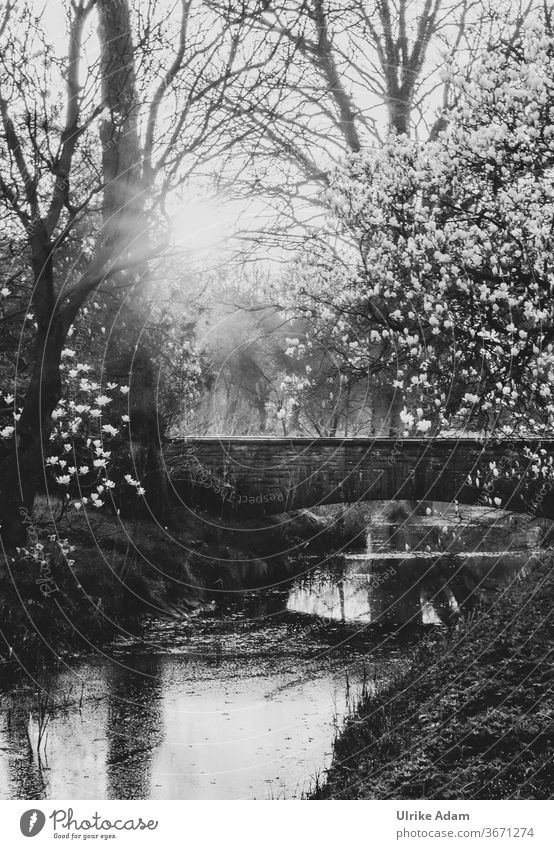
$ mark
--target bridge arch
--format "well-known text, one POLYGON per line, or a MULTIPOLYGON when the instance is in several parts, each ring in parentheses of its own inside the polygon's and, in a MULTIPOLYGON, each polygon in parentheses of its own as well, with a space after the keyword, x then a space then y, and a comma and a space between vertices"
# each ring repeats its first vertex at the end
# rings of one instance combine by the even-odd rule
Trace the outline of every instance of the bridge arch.
POLYGON ((173 441, 166 457, 170 477, 177 494, 189 503, 238 516, 265 515, 335 503, 395 500, 458 502, 462 504, 496 504, 504 509, 554 518, 554 483, 531 479, 530 471, 534 462, 526 449, 554 454, 554 440, 489 440, 445 438, 427 439, 344 438, 197 437, 173 441), (496 465, 498 476, 491 470, 491 463, 496 465))

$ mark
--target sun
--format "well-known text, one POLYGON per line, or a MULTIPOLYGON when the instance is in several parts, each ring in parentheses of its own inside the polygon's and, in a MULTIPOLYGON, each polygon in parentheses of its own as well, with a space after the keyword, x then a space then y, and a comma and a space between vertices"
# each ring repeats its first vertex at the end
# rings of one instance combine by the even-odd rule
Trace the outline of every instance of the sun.
POLYGON ((235 221, 234 213, 225 202, 210 201, 199 199, 191 199, 174 208, 171 214, 171 226, 173 242, 177 245, 191 251, 202 251, 216 248, 223 244, 231 234, 235 221))

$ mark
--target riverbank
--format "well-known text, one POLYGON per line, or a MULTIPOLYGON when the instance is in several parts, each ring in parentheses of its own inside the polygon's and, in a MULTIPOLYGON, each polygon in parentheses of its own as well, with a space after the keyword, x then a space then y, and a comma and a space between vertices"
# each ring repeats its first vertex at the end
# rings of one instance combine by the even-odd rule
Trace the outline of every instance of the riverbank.
POLYGON ((315 790, 312 799, 550 799, 554 782, 554 709, 552 690, 554 566, 552 553, 546 553, 528 577, 514 580, 486 608, 451 630, 428 635, 417 647, 412 669, 386 692, 366 699, 348 722, 334 745, 334 759, 324 784, 315 790))
POLYGON ((136 637, 145 614, 183 617, 207 602, 213 592, 255 589, 288 579, 297 567, 291 555, 303 551, 316 551, 350 544, 352 534, 347 530, 340 534, 331 517, 328 521, 307 512, 260 521, 219 523, 210 516, 196 515, 184 508, 174 511, 165 527, 143 520, 124 520, 100 511, 68 514, 54 524, 51 517, 57 506, 39 498, 26 549, 13 555, 0 573, 0 664, 31 667, 68 655, 93 651, 109 643, 115 636, 136 637))

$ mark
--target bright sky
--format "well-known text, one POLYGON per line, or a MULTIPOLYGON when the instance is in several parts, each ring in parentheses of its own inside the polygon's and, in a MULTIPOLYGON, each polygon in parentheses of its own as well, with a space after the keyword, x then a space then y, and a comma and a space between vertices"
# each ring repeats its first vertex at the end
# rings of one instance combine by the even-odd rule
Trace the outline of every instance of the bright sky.
MULTIPOLYGON (((252 201, 248 206, 244 202, 232 201, 213 196, 209 199, 196 182, 196 190, 189 186, 183 202, 172 201, 170 211, 173 222, 173 236, 176 244, 183 247, 189 252, 200 253, 213 250, 224 244, 235 232, 239 223, 242 230, 250 229, 254 224, 268 214, 267 200, 252 201)), ((62 55, 67 51, 67 14, 68 0, 35 0, 34 5, 38 14, 44 10, 44 24, 57 51, 62 55)), ((357 106, 363 111, 374 115, 380 128, 384 128, 385 114, 382 106, 378 106, 378 98, 361 87, 353 74, 352 86, 357 106)), ((97 20, 94 10, 90 17, 85 42, 85 66, 82 77, 86 77, 86 65, 94 63, 98 56, 97 20)), ((441 90, 438 86, 428 105, 428 111, 434 112, 440 102, 441 90)), ((156 4, 156 14, 174 7, 174 0, 159 0, 156 4)), ((410 15, 412 20, 421 9, 422 0, 415 0, 410 15)), ((440 59, 441 45, 434 44, 432 63, 440 59)), ((135 0, 133 6, 135 11, 148 7, 146 0, 135 0)), ((446 15, 454 4, 454 0, 444 0, 442 9, 446 15)), ((517 0, 501 0, 507 7, 517 0)), ((321 156, 325 157, 325 140, 323 138, 321 156)), ((360 62, 367 64, 368 57, 357 57, 360 62)), ((176 23, 178 19, 170 16, 168 20, 176 23)), ((322 166, 326 167, 327 163, 321 161, 322 166)), ((412 30, 411 41, 415 37, 412 30)), ((486 0, 481 5, 486 7, 486 0)), ((302 204, 297 203, 298 210, 302 204)))

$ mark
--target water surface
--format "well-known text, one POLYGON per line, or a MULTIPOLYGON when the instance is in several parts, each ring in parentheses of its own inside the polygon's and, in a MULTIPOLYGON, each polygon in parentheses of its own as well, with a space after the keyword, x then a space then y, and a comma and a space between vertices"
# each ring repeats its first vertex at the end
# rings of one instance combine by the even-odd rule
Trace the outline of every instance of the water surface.
POLYGON ((234 594, 216 593, 210 606, 182 619, 158 617, 147 622, 137 636, 118 639, 115 645, 91 657, 77 658, 56 670, 42 671, 31 680, 22 676, 2 698, 0 722, 0 795, 4 798, 85 798, 233 799, 301 797, 330 763, 334 735, 362 694, 386 686, 407 669, 410 646, 426 626, 452 626, 462 613, 533 567, 535 541, 518 535, 519 549, 493 550, 507 539, 505 532, 495 539, 478 527, 467 526, 465 540, 452 541, 446 554, 437 549, 453 531, 448 523, 422 520, 411 525, 404 519, 370 525, 364 552, 298 559, 296 578, 255 591, 234 594), (38 754, 38 734, 45 729, 38 754))

